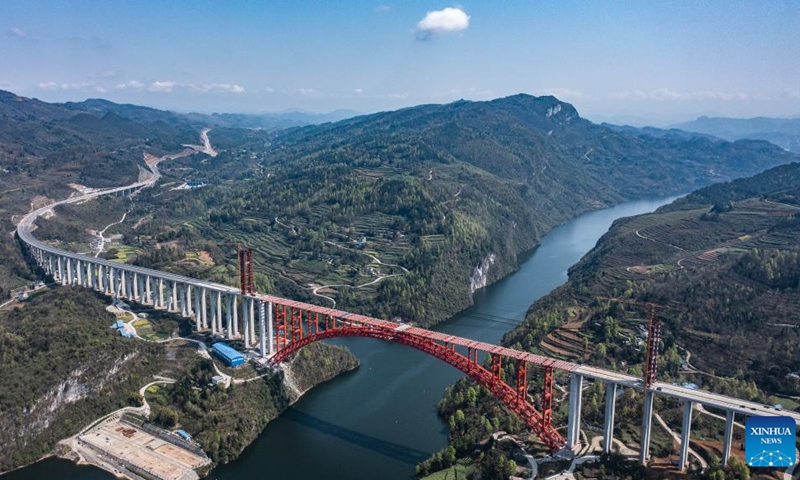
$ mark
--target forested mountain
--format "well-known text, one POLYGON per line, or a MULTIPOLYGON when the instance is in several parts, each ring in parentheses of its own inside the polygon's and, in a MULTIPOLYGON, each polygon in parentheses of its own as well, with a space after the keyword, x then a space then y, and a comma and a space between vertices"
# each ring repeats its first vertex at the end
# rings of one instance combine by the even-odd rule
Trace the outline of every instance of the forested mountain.
POLYGON ((676 127, 687 131, 704 133, 732 141, 742 139, 761 139, 769 141, 783 148, 796 152, 800 152, 800 118, 774 118, 760 117, 743 119, 719 117, 710 117, 702 116, 693 121, 677 125, 676 127))
POLYGON ((14 230, 14 220, 34 206, 52 199, 65 198, 75 191, 68 184, 73 183, 93 187, 117 186, 137 180, 145 151, 158 155, 168 152, 179 151, 181 143, 197 143, 199 126, 175 118, 171 113, 131 106, 121 106, 107 102, 84 102, 80 109, 77 104, 50 104, 0 90, 0 230, 4 233, 0 240, 0 299, 6 299, 9 289, 20 286, 20 282, 31 274, 22 262, 18 246, 9 233, 14 230), (149 117, 140 114, 141 122, 129 119, 110 111, 97 110, 97 103, 109 104, 124 109, 149 112, 149 117))
POLYGON ((487 102, 457 102, 446 105, 427 105, 269 134, 230 128, 211 131, 212 142, 224 151, 210 163, 197 157, 168 163, 161 171, 206 182, 208 187, 193 191, 157 191, 158 198, 144 195, 129 218, 148 220, 135 231, 123 225, 114 228, 125 235, 129 246, 142 252, 132 262, 235 282, 233 256, 237 242, 254 246, 260 276, 258 287, 286 296, 424 324, 436 322, 469 305, 471 291, 514 270, 518 253, 536 246, 541 233, 587 210, 605 207, 632 198, 681 192, 716 181, 748 175, 796 158, 763 141, 728 142, 696 136, 655 136, 614 131, 581 118, 574 107, 555 98, 520 95, 487 102), (204 265, 190 260, 204 251, 214 260, 204 265), (173 250, 154 252, 152 246, 168 243, 173 250))
MULTIPOLYGON (((579 309, 584 322, 578 330, 587 335, 592 346, 587 353, 572 358, 619 367, 619 359, 627 359, 628 366, 638 364, 639 354, 633 346, 623 347, 622 337, 608 337, 602 326, 612 321, 620 329, 632 328, 628 317, 644 313, 640 309, 597 299, 607 297, 656 302, 670 308, 658 312, 664 320, 665 349, 691 352, 691 365, 702 371, 753 381, 770 394, 798 394, 800 385, 787 374, 800 370, 800 354, 797 350, 800 304, 800 164, 794 163, 774 168, 756 176, 703 188, 650 214, 618 220, 592 251, 571 269, 568 284, 536 303, 529 312, 525 323, 508 334, 505 341, 554 354, 559 342, 548 332, 567 321, 563 308, 579 309), (554 312, 560 320, 545 326, 542 319, 554 312), (596 353, 603 343, 608 356, 596 353)), ((677 365, 666 365, 668 373, 677 374, 677 365)))
MULTIPOLYGON (((662 322, 658 380, 678 383, 689 382, 708 390, 770 404, 780 402, 787 408, 799 408, 794 400, 800 392, 800 349, 800 162, 773 168, 759 175, 703 188, 652 213, 617 220, 594 248, 570 269, 568 282, 532 305, 523 321, 503 338, 504 345, 553 357, 642 375, 647 308, 624 302, 653 302, 662 306, 655 311, 662 322)), ((440 413, 452 422, 457 411, 459 419, 450 437, 458 455, 468 454, 473 445, 489 435, 483 425, 488 421, 507 431, 522 431, 518 421, 481 388, 461 380, 440 402, 440 413)), ((617 402, 617 430, 630 448, 637 448, 642 403, 636 392, 626 390, 617 402)), ((694 448, 705 452, 705 457, 720 456, 721 423, 699 414, 693 425, 694 448)), ((603 386, 596 382, 587 387, 583 415, 587 424, 601 425, 603 420, 603 386)), ((680 403, 659 400, 657 412, 674 427, 680 424, 680 403)), ((654 438, 653 455, 661 459, 675 453, 671 439, 658 431, 654 438)), ((561 402, 556 422, 565 422, 565 402, 561 402)), ((434 459, 420 466, 423 473, 436 463, 434 459)), ((513 365, 508 365, 506 375, 513 379, 513 365)), ((531 393, 537 398, 540 386, 534 386, 531 393)))

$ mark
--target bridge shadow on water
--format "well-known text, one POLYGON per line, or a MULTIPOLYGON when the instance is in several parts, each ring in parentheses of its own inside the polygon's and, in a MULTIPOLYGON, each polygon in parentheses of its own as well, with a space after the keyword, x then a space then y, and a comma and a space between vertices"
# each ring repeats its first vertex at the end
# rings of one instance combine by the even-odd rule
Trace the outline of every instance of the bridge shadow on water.
POLYGON ((387 456, 404 463, 414 465, 428 458, 429 454, 425 452, 407 447, 339 426, 293 408, 290 408, 283 413, 284 418, 320 432, 387 456))

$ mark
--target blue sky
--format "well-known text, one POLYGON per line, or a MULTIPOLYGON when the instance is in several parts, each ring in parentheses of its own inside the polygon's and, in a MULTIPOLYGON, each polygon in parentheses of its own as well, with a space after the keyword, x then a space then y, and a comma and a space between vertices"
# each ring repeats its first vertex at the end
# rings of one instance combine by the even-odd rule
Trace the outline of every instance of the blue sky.
POLYGON ((536 95, 553 94, 574 104, 582 114, 601 119, 640 117, 662 124, 704 114, 735 116, 788 116, 800 114, 800 1, 579 1, 466 1, 455 3, 424 1, 382 2, 346 1, 311 2, 291 1, 108 1, 98 2, 68 1, 3 0, 0 6, 0 88, 49 101, 79 100, 94 97, 186 111, 262 112, 295 109, 318 111, 349 109, 366 112, 461 99, 484 100, 522 92, 536 95))

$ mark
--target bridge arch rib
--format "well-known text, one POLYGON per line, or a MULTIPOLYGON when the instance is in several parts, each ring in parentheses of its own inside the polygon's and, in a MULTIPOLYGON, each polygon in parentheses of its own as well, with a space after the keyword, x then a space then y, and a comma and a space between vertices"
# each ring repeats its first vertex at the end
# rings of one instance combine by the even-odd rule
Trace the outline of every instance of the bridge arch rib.
MULTIPOLYGON (((337 327, 335 320, 330 327, 323 330, 316 324, 316 332, 303 336, 302 327, 284 330, 292 339, 285 338, 284 346, 269 361, 276 366, 307 345, 322 340, 340 337, 358 337, 378 339, 408 346, 440 359, 463 372, 472 380, 486 388, 522 420, 540 438, 550 451, 557 451, 565 446, 566 441, 551 424, 551 406, 546 404, 542 414, 528 400, 524 385, 524 373, 520 373, 523 382, 520 388, 519 377, 517 388, 512 387, 499 377, 500 356, 493 356, 495 367, 491 373, 478 362, 477 350, 469 350, 468 357, 457 351, 452 344, 441 344, 422 336, 400 330, 391 330, 369 325, 345 325, 337 327)), ((546 367, 545 384, 548 377, 552 380, 552 370, 546 367)), ((527 372, 527 365, 522 361, 521 372, 527 372)), ((279 325, 279 339, 281 334, 279 325)))

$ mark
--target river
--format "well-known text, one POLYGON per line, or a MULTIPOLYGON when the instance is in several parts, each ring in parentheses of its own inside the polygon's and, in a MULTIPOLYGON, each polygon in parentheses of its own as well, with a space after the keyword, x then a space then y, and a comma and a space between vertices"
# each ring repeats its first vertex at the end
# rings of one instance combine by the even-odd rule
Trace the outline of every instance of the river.
MULTIPOLYGON (((445 388, 464 376, 461 372, 434 358, 410 348, 376 340, 350 338, 335 341, 351 349, 361 359, 361 368, 313 389, 276 420, 270 423, 260 437, 235 461, 213 470, 208 478, 222 480, 268 478, 283 480, 329 479, 334 480, 407 480, 413 477, 414 465, 447 445, 447 425, 438 418, 435 408, 445 388)), ((519 271, 474 294, 474 306, 432 329, 456 335, 494 343, 523 318, 530 304, 566 281, 568 268, 590 250, 615 219, 652 211, 677 197, 669 197, 628 202, 611 208, 587 213, 553 230, 542 238, 541 245, 531 253, 521 257, 519 271)), ((4 476, 3 480, 67 479, 104 480, 114 477, 93 467, 79 467, 67 461, 51 458, 4 476)))

